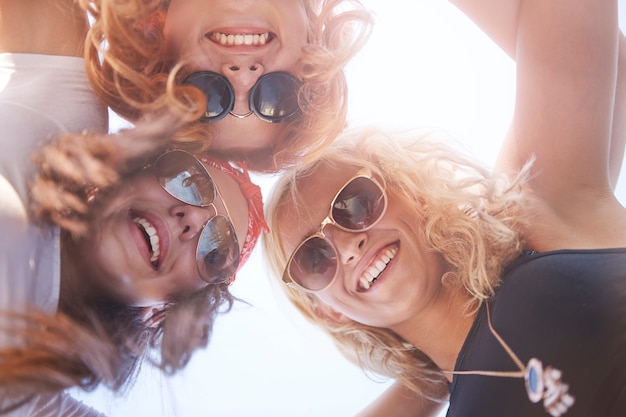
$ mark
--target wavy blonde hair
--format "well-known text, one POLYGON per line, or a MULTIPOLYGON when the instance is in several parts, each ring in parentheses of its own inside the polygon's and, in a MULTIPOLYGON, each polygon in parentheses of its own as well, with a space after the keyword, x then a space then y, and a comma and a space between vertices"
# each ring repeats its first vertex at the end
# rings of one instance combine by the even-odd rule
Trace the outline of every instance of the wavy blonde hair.
MULTIPOLYGON (((77 387, 90 390, 101 384, 120 393, 132 385, 143 360, 147 360, 167 374, 172 374, 185 367, 196 350, 208 345, 213 324, 218 315, 229 311, 236 300, 229 291, 228 284, 207 286, 193 293, 171 299, 161 308, 155 310, 128 306, 111 299, 60 299, 57 315, 36 312, 25 314, 1 312, 11 318, 11 328, 2 331, 22 342, 17 346, 0 349, 0 391, 15 393, 16 407, 31 395, 42 391, 56 392, 69 387, 77 387)), ((98 207, 106 205, 106 193, 143 168, 158 155, 171 145, 170 136, 177 126, 177 117, 163 115, 114 135, 65 135, 46 145, 39 151, 37 160, 42 167, 31 188, 33 216, 44 224, 58 225, 61 229, 62 275, 75 273, 64 261, 73 257, 81 236, 89 231, 90 223, 98 220, 98 207), (99 197, 93 198, 96 189, 99 197)))
MULTIPOLYGON (((299 193, 311 191, 299 188, 300 181, 314 175, 320 164, 361 167, 368 167, 384 185, 386 192, 412 207, 416 228, 433 251, 439 254, 450 271, 441 279, 469 294, 468 311, 473 311, 493 295, 504 266, 519 256, 523 248, 521 232, 524 223, 520 209, 523 183, 528 167, 513 180, 491 174, 487 169, 453 147, 438 132, 413 130, 388 132, 373 128, 361 128, 345 131, 317 161, 284 174, 277 184, 268 205, 268 216, 271 234, 264 236, 264 248, 273 275, 280 281, 289 256, 283 247, 281 221, 285 210, 306 211, 299 193)), ((351 320, 339 322, 332 319, 328 308, 315 295, 296 290, 280 283, 288 298, 306 318, 326 331, 347 358, 367 371, 398 379, 409 388, 433 400, 441 400, 447 394, 444 375, 428 357, 388 329, 366 326, 351 320)))
MULTIPOLYGON (((196 88, 176 83, 177 75, 183 64, 168 62, 164 50, 163 27, 169 0, 78 0, 94 19, 86 41, 85 50, 87 73, 96 92, 113 110, 133 122, 142 115, 169 106, 187 121, 196 121, 204 111, 204 97, 196 88)), ((309 158, 315 158, 345 126, 347 107, 347 85, 343 69, 347 63, 366 41, 371 30, 372 16, 357 0, 303 0, 308 18, 308 43, 303 49, 296 74, 303 82, 299 97, 302 114, 286 123, 273 148, 246 154, 223 154, 228 159, 246 159, 250 168, 260 171, 273 171, 293 165, 309 158)), ((205 150, 211 143, 210 125, 200 122, 193 122, 177 133, 175 140, 187 143, 187 150, 197 152, 205 150), (203 140, 190 141, 189 137, 199 138, 203 140)))

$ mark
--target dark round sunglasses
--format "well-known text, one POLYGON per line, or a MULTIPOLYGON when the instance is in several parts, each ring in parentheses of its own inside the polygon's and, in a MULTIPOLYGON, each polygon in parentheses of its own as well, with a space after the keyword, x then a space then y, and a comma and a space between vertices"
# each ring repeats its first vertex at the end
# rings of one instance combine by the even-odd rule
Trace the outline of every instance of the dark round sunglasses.
POLYGON ((200 120, 210 123, 217 122, 229 114, 239 118, 244 118, 254 114, 262 120, 272 123, 284 122, 300 111, 298 103, 298 93, 302 83, 293 75, 287 72, 271 72, 260 77, 250 91, 249 96, 249 112, 245 114, 237 114, 232 112, 235 101, 235 93, 232 85, 225 76, 215 72, 208 71, 194 72, 184 80, 185 84, 193 85, 202 91, 206 97, 206 113, 200 120))
POLYGON ((211 284, 217 284, 226 282, 231 279, 239 266, 240 252, 238 240, 226 206, 226 202, 221 197, 213 180, 203 163, 187 152, 179 150, 173 150, 162 154, 153 165, 154 174, 164 190, 173 197, 186 204, 198 207, 213 207, 216 213, 203 227, 196 249, 196 260, 198 271, 202 279, 211 284), (213 203, 217 195, 221 198, 228 216, 219 215, 213 203))
POLYGON ((286 284, 306 292, 314 292, 323 290, 329 287, 337 276, 338 268, 338 254, 336 248, 324 233, 324 228, 328 225, 332 225, 349 232, 359 232, 367 230, 374 226, 383 216, 387 207, 387 197, 382 186, 374 179, 368 169, 363 169, 347 182, 339 191, 331 202, 329 213, 322 222, 317 232, 304 239, 292 254, 288 261, 282 279, 286 284))

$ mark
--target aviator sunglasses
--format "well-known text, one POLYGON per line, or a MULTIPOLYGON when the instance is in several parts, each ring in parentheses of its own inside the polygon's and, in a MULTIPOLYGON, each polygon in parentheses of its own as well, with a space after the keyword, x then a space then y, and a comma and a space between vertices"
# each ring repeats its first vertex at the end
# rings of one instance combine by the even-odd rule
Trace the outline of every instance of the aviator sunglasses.
POLYGON ((154 174, 162 188, 173 197, 186 204, 198 207, 207 207, 212 206, 216 214, 204 225, 197 244, 196 255, 197 268, 202 279, 210 284, 218 284, 226 282, 235 274, 240 261, 240 250, 238 240, 226 204, 204 164, 188 152, 180 150, 172 150, 161 155, 153 165, 154 174), (213 203, 217 195, 221 198, 228 216, 218 215, 217 210, 213 203))
POLYGON ((224 75, 209 71, 194 72, 184 80, 185 84, 193 85, 202 91, 206 97, 206 113, 200 120, 210 123, 217 122, 229 114, 238 118, 245 118, 253 114, 262 120, 271 123, 277 123, 285 121, 301 110, 298 104, 298 92, 302 82, 288 72, 271 72, 260 77, 249 92, 249 112, 245 114, 232 113, 235 101, 235 93, 232 85, 224 75))
POLYGON ((365 231, 373 227, 383 216, 387 207, 387 197, 382 186, 373 178, 370 170, 365 168, 360 171, 343 186, 332 200, 328 214, 316 232, 303 240, 290 257, 283 275, 283 282, 306 292, 314 292, 324 290, 332 284, 338 272, 338 254, 336 248, 324 233, 324 228, 329 224, 348 232, 358 232, 365 231))

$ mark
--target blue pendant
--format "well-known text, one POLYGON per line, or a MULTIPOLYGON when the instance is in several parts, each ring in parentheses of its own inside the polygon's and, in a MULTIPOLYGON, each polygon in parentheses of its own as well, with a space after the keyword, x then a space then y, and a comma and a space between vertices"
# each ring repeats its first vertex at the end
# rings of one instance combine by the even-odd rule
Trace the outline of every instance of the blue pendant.
POLYGON ((540 401, 543 397, 544 386, 543 385, 543 369, 541 361, 535 358, 531 358, 527 364, 524 377, 525 379, 528 396, 531 402, 536 403, 540 401))
POLYGON ((552 416, 559 417, 567 412, 575 402, 574 397, 568 393, 569 386, 561 381, 562 371, 548 366, 544 371, 542 362, 535 358, 531 358, 526 367, 524 375, 525 383, 528 396, 531 402, 536 403, 543 399, 544 409, 552 416))

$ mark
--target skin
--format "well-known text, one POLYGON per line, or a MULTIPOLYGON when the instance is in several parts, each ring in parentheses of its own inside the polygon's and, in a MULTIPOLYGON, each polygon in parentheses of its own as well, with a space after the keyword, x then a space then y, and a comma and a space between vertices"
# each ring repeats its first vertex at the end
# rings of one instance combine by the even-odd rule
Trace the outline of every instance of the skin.
POLYGON ((83 42, 88 29, 88 21, 85 14, 73 0, 58 0, 24 1, 0 0, 0 52, 31 53, 70 56, 82 56, 83 50, 83 42), (52 26, 50 22, 56 23, 52 26))
MULTIPOLYGON (((106 296, 136 306, 150 306, 169 301, 174 296, 187 294, 209 285, 200 278, 196 265, 195 254, 200 233, 207 221, 215 215, 215 209, 211 206, 203 208, 184 204, 164 191, 150 171, 144 171, 126 183, 106 200, 105 209, 99 213, 90 233, 75 243, 74 248, 78 253, 63 259, 62 264, 67 269, 72 268, 75 274, 62 273, 62 297, 79 291, 88 296, 106 296), (158 268, 154 268, 150 261, 147 245, 139 227, 133 221, 131 212, 149 220, 157 230, 160 239, 161 255, 158 268), (81 279, 71 279, 72 275, 81 279)), ((226 215, 225 200, 240 243, 244 242, 247 231, 248 218, 247 203, 237 183, 227 175, 216 169, 208 167, 209 172, 214 179, 223 199, 217 198, 214 202, 218 214, 226 215)))
MULTIPOLYGON (((172 0, 167 12, 164 31, 169 55, 188 64, 186 70, 190 72, 205 70, 221 73, 231 82, 235 91, 234 113, 245 114, 249 111, 248 99, 250 89, 263 74, 278 71, 295 72, 302 48, 307 42, 307 18, 302 1, 286 0, 229 1, 223 0, 172 0), (271 34, 268 42, 263 45, 223 45, 215 41, 211 35, 216 32, 227 34, 262 34, 267 32, 271 34), (211 12, 198 13, 203 10, 211 12)), ((220 150, 247 151, 268 148, 274 143, 282 128, 281 123, 273 124, 263 121, 252 115, 244 119, 238 119, 230 115, 212 125, 213 147, 220 150)))
MULTIPOLYGON (((389 208, 383 217, 373 228, 355 233, 345 231, 333 225, 327 225, 323 231, 337 250, 339 267, 337 276, 329 288, 315 294, 321 301, 354 320, 373 326, 400 325, 412 315, 429 309, 445 295, 439 279, 442 269, 439 257, 428 251, 418 237, 419 233, 415 226, 402 220, 408 214, 393 197, 389 195, 389 208), (390 248, 398 248, 396 255, 388 264, 385 270, 367 291, 360 286, 359 281, 364 274, 390 248), (420 279, 412 279, 412 270, 421 269, 420 279), (414 304, 413 299, 423 300, 419 305, 414 304), (407 286, 407 282, 412 280, 414 285, 407 286), (403 294, 397 297, 401 289, 403 294)), ((317 230, 321 222, 326 216, 332 200, 336 193, 357 171, 353 167, 347 166, 337 169, 326 164, 301 184, 304 190, 313 187, 319 192, 304 194, 302 203, 308 210, 309 216, 298 216, 295 207, 288 205, 280 224, 281 230, 285 230, 284 241, 288 253, 292 252, 302 240, 317 230)))

